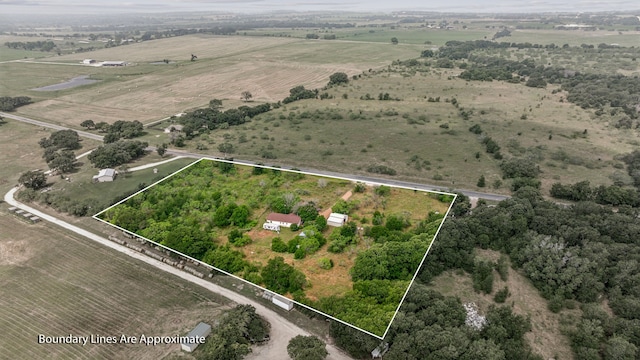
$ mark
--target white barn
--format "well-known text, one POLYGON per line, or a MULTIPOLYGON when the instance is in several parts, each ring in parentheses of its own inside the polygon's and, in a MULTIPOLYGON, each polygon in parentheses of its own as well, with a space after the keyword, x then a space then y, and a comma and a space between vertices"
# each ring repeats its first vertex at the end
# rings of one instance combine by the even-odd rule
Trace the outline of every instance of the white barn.
POLYGON ((193 341, 197 338, 202 338, 202 337, 206 338, 211 332, 211 326, 205 323, 200 322, 195 328, 186 335, 186 339, 181 342, 181 349, 187 352, 193 352, 197 347, 199 345, 199 341, 193 341))
POLYGON ((344 214, 336 213, 331 213, 328 219, 327 220, 327 225, 335 227, 340 227, 344 225, 348 220, 348 215, 344 214))
POLYGON ((93 176, 93 181, 96 182, 110 182, 114 181, 115 178, 117 173, 114 169, 101 169, 98 175, 93 176))

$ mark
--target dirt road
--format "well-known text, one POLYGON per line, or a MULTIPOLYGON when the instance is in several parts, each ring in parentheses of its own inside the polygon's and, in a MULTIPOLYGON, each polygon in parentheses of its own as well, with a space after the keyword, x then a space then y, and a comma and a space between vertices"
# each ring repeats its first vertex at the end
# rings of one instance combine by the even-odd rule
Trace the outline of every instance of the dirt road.
MULTIPOLYGON (((77 234, 97 242, 105 246, 144 262, 157 268, 228 298, 236 303, 253 305, 258 313, 271 323, 271 339, 267 345, 253 348, 254 353, 250 354, 246 359, 288 359, 286 348, 289 340, 296 335, 310 335, 309 333, 283 318, 275 311, 266 307, 260 303, 227 289, 200 278, 144 255, 138 252, 115 243, 105 238, 73 225, 21 203, 14 199, 14 195, 18 189, 17 186, 4 195, 4 201, 13 206, 18 207, 35 215, 44 220, 74 232, 77 234)), ((327 345, 328 359, 347 360, 351 358, 333 346, 327 345)))

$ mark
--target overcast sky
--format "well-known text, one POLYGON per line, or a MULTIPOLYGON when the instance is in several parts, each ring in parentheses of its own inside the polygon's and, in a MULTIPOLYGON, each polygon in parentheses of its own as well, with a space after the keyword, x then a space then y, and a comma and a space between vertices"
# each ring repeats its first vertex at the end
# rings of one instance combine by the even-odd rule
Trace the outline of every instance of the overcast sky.
POLYGON ((0 14, 19 13, 27 14, 34 13, 42 14, 87 13, 108 13, 127 12, 131 13, 193 11, 263 12, 283 9, 287 10, 306 11, 322 10, 331 11, 381 11, 404 10, 475 12, 578 12, 636 10, 640 13, 640 2, 636 0, 518 0, 436 0, 327 0, 161 0, 0 0, 0 14))

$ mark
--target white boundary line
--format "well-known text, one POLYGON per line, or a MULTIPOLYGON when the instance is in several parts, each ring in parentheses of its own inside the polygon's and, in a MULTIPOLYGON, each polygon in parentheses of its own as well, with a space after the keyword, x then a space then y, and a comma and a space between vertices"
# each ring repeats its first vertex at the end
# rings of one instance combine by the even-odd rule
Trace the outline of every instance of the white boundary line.
POLYGON ((373 185, 380 185, 417 191, 434 193, 455 196, 440 224, 436 233, 433 237, 427 250, 421 261, 384 333, 382 336, 377 335, 346 322, 295 300, 288 299, 297 305, 308 309, 333 320, 365 333, 378 339, 383 340, 389 330, 425 260, 453 205, 459 195, 440 191, 422 190, 403 186, 389 185, 382 183, 370 181, 365 182, 345 177, 325 175, 302 171, 262 165, 252 165, 244 163, 227 160, 206 158, 203 157, 184 167, 175 172, 114 204, 92 216, 92 218, 106 224, 118 229, 126 233, 149 242, 164 249, 202 265, 209 269, 217 271, 249 284, 262 290, 282 296, 282 295, 246 280, 238 276, 186 255, 166 246, 99 218, 99 215, 139 194, 185 170, 203 160, 207 160, 227 163, 251 167, 258 167, 267 169, 297 173, 319 177, 323 177, 362 183, 373 185))

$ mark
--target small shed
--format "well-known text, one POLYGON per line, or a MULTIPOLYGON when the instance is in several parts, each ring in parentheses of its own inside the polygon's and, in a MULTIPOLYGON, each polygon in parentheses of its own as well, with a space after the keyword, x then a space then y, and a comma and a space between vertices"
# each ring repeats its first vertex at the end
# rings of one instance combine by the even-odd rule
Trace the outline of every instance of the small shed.
POLYGON ((276 224, 283 227, 291 227, 291 225, 295 224, 299 227, 302 223, 302 219, 298 215, 292 214, 270 213, 267 217, 266 222, 269 223, 276 224))
POLYGON ((201 322, 192 330, 188 333, 181 343, 181 349, 188 352, 193 352, 201 342, 201 338, 206 338, 211 332, 211 326, 205 323, 201 322))
POLYGON ((116 176, 116 171, 113 169, 101 169, 98 175, 93 176, 93 181, 96 182, 113 182, 116 176))
POLYGON ((348 220, 348 215, 344 214, 336 213, 331 213, 328 219, 327 220, 327 225, 335 227, 340 227, 344 225, 348 220))

